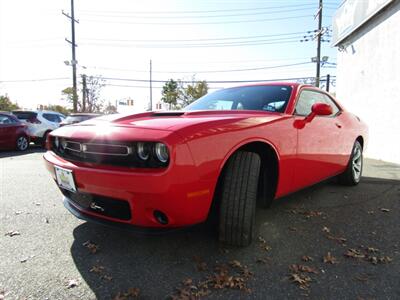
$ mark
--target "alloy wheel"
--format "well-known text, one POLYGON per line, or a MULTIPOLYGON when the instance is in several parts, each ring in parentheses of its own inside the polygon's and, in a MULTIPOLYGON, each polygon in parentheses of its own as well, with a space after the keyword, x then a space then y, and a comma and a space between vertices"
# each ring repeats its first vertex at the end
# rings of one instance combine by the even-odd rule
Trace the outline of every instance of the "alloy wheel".
POLYGON ((23 151, 25 151, 28 147, 28 141, 26 137, 24 136, 22 136, 17 139, 17 146, 18 150, 23 151))
POLYGON ((354 149, 353 153, 352 162, 352 168, 354 179, 354 180, 358 182, 360 180, 362 169, 362 150, 358 144, 354 149))

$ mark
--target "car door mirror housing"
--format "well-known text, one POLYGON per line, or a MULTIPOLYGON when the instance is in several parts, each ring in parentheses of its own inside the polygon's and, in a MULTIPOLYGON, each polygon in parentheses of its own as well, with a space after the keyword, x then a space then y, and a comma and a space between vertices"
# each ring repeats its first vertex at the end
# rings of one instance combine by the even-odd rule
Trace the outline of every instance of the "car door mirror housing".
POLYGON ((325 116, 330 115, 333 113, 333 109, 332 108, 329 104, 323 103, 316 103, 312 105, 312 113, 316 114, 314 115, 325 116))

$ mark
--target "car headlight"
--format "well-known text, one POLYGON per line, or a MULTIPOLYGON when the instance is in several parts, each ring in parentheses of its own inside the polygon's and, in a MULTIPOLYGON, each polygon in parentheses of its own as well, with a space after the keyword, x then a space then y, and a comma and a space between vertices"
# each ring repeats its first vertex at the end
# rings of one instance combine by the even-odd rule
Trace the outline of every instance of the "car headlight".
POLYGON ((157 158, 160 162, 165 163, 167 162, 169 158, 169 154, 168 149, 166 145, 162 143, 156 143, 155 148, 155 153, 157 158))
POLYGON ((150 156, 151 148, 150 150, 150 145, 147 143, 139 142, 137 145, 137 153, 140 159, 144 160, 148 160, 150 156))

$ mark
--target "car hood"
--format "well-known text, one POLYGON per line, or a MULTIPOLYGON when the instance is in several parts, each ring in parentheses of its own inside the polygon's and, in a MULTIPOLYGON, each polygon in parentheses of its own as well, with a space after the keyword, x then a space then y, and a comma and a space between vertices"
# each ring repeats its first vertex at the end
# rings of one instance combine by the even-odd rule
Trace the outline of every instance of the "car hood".
POLYGON ((281 114, 271 113, 260 111, 248 111, 243 110, 239 111, 194 111, 186 112, 182 111, 156 112, 149 112, 137 114, 125 115, 118 114, 105 116, 60 128, 54 134, 65 136, 80 136, 84 133, 97 132, 101 131, 104 134, 108 135, 108 139, 112 136, 118 140, 119 132, 129 132, 131 136, 152 138, 162 138, 169 135, 173 132, 178 134, 182 137, 191 136, 197 132, 222 133, 220 132, 238 130, 276 121, 286 117, 281 114))
POLYGON ((107 122, 116 126, 125 126, 160 130, 177 131, 184 128, 201 125, 210 124, 222 124, 233 123, 240 127, 254 126, 261 123, 270 122, 282 118, 281 114, 253 111, 237 110, 239 111, 180 111, 158 112, 148 112, 139 114, 125 115, 111 115, 86 121, 80 124, 84 126, 103 124, 107 122))

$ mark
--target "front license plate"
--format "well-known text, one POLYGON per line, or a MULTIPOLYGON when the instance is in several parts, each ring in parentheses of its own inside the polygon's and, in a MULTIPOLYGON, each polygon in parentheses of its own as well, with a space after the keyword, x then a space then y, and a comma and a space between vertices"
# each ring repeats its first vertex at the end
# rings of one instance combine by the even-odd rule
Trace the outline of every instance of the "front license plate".
POLYGON ((73 172, 70 170, 64 169, 54 165, 57 182, 59 186, 60 187, 73 192, 77 192, 76 187, 73 176, 73 172))

